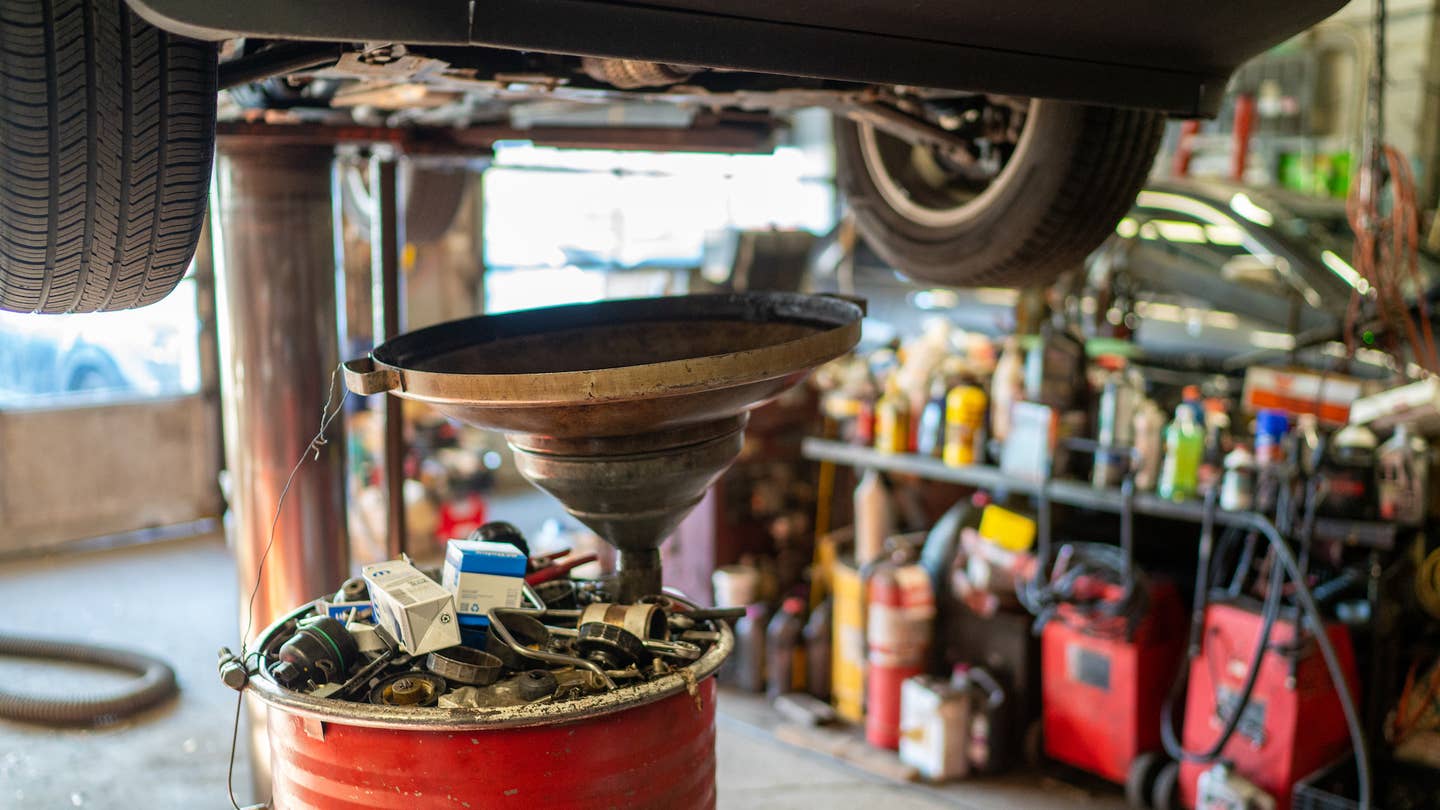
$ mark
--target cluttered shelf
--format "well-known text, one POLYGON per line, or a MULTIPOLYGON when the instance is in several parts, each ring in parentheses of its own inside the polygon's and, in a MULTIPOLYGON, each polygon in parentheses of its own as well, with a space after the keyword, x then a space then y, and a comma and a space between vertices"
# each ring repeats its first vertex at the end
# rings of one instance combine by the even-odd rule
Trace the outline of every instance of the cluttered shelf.
MULTIPOLYGON (((812 437, 804 441, 802 451, 806 459, 915 476, 929 480, 1028 495, 1040 495, 1042 489, 1052 502, 1098 511, 1119 512, 1123 503, 1120 489, 1095 487, 1085 482, 1053 478, 1045 483, 1004 473, 998 467, 987 465, 950 466, 933 457, 911 453, 888 453, 868 447, 812 437)), ((1316 518, 1313 537, 1321 540, 1341 542, 1351 546, 1388 550, 1394 548, 1399 528, 1395 523, 1327 518, 1316 518)), ((1200 523, 1204 517, 1204 504, 1199 501, 1171 501, 1149 493, 1135 493, 1133 500, 1134 513, 1141 515, 1200 523)), ((1253 526, 1268 519, 1256 512, 1216 510, 1215 523, 1225 526, 1253 526)))

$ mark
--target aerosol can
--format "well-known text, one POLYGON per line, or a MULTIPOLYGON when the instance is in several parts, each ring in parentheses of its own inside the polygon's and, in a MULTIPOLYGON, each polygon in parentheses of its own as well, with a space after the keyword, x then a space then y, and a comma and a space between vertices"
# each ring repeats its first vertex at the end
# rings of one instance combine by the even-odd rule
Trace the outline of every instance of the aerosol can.
POLYGON ((1274 798, 1246 779, 1233 771, 1227 763, 1217 763, 1198 777, 1195 810, 1275 810, 1276 804, 1274 798))

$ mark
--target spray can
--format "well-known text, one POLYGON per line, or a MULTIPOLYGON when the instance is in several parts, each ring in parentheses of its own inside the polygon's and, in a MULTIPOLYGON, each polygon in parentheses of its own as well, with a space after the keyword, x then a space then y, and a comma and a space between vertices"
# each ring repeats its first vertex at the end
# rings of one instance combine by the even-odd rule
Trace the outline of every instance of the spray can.
POLYGON ((943 379, 937 377, 932 383, 929 397, 921 410, 916 433, 916 452, 921 455, 933 457, 942 457, 946 434, 946 392, 943 379))
POLYGON ((1118 487, 1129 467, 1129 449, 1134 442, 1135 415, 1141 393, 1130 381, 1125 371, 1124 359, 1115 355, 1102 355, 1097 362, 1108 370, 1102 390, 1098 409, 1096 438, 1100 448, 1096 452, 1091 484, 1098 488, 1118 487))
POLYGON ((905 680, 924 671, 931 639, 935 605, 931 581, 925 569, 909 560, 906 551, 896 551, 890 559, 879 562, 866 586, 869 604, 867 627, 867 704, 865 720, 866 739, 871 745, 892 750, 898 749, 901 714, 901 688, 905 680))
POLYGON ((1289 429, 1289 418, 1285 412, 1277 409, 1262 409, 1256 413, 1255 444, 1254 451, 1257 467, 1264 469, 1283 463, 1283 440, 1289 429))
POLYGON ((874 448, 882 452, 889 453, 906 453, 910 447, 910 407, 908 399, 900 389, 898 383, 892 378, 886 387, 885 394, 877 401, 875 409, 875 425, 874 448))
POLYGON ((1377 462, 1377 484, 1380 519, 1407 525, 1418 525, 1424 521, 1429 474, 1429 447, 1422 437, 1412 435, 1409 425, 1399 424, 1391 438, 1379 448, 1377 462))
POLYGON ((960 385, 951 390, 946 398, 946 425, 943 461, 947 466, 963 466, 976 463, 979 459, 976 448, 982 433, 987 402, 987 398, 983 390, 973 385, 960 385))
POLYGON ((1203 434, 1195 420, 1194 411, 1189 405, 1182 403, 1177 409, 1174 419, 1165 431, 1165 455, 1157 490, 1160 497, 1175 501, 1180 501, 1195 497, 1198 484, 1198 470, 1203 448, 1203 434))
POLYGON ((1150 491, 1156 488, 1161 463, 1163 444, 1162 434, 1164 426, 1162 413, 1153 401, 1146 399, 1137 407, 1134 422, 1134 443, 1136 468, 1134 478, 1136 489, 1142 491, 1150 491))
POLYGON ((1238 445, 1224 458, 1224 472, 1219 495, 1219 507, 1227 511, 1246 511, 1253 507, 1256 481, 1254 455, 1243 445, 1238 445))

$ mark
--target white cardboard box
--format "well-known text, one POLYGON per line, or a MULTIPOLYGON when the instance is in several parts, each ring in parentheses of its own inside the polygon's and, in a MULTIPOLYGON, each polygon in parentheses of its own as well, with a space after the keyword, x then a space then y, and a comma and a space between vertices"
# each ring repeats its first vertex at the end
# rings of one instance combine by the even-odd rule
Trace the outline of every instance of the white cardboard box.
POLYGON ((486 615, 492 608, 519 607, 522 602, 522 591, 528 561, 526 555, 513 545, 498 542, 454 539, 449 541, 442 576, 442 586, 454 596, 460 621, 468 628, 489 624, 486 615))
POLYGON ((374 609, 374 620, 400 642, 404 649, 413 656, 461 644, 460 629, 453 598, 447 590, 403 559, 365 566, 362 574, 368 586, 374 609))

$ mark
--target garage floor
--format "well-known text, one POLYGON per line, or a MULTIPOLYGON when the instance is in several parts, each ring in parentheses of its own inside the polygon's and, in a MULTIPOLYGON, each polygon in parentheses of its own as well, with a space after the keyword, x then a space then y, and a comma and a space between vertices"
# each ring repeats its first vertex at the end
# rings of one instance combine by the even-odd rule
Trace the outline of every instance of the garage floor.
MULTIPOLYGON (((226 806, 225 775, 235 696, 217 681, 215 650, 236 638, 234 567, 221 539, 213 536, 141 547, 0 564, 0 628, 136 646, 167 658, 177 670, 183 693, 178 701, 121 727, 98 731, 54 731, 0 723, 0 807, 34 810, 68 807, 107 808, 207 808, 226 806)), ((1056 780, 1026 776, 942 787, 903 786, 866 776, 827 757, 777 743, 765 730, 770 715, 757 698, 728 694, 721 699, 718 737, 720 808, 785 810, 816 807, 903 810, 1077 807, 1122 808, 1114 791, 1083 791, 1056 780)), ((36 665, 0 657, 0 683, 19 690, 56 692, 102 685, 110 679, 104 673, 36 665)), ((236 777, 243 803, 249 782, 242 753, 236 777)))

